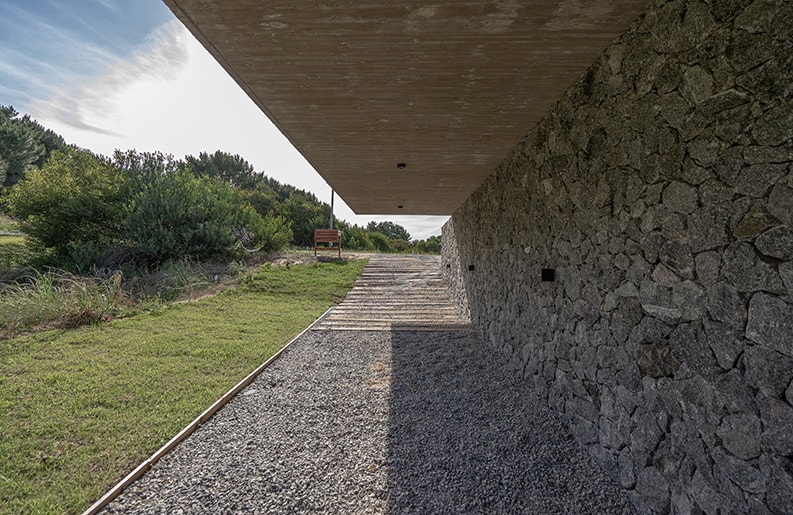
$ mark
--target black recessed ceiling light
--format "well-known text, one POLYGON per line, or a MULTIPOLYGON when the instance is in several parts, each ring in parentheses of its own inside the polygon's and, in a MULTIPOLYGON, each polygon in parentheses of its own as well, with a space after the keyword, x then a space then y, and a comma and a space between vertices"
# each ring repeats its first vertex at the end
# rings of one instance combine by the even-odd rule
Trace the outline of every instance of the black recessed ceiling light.
POLYGON ((407 167, 406 163, 402 162, 398 163, 396 164, 398 165, 396 165, 398 169, 403 169, 407 167))

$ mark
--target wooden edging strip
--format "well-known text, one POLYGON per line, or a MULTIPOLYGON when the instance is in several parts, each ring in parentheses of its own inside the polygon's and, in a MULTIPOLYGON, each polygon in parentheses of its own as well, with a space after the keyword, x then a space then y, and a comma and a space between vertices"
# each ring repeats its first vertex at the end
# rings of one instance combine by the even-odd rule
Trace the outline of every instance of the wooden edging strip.
POLYGON ((324 313, 268 359, 228 391, 175 436, 113 487, 83 513, 83 515, 94 515, 121 494, 123 490, 146 473, 164 456, 190 435, 203 423, 210 419, 213 415, 253 381, 263 371, 274 361, 293 343, 300 338, 326 316, 333 306, 324 313))

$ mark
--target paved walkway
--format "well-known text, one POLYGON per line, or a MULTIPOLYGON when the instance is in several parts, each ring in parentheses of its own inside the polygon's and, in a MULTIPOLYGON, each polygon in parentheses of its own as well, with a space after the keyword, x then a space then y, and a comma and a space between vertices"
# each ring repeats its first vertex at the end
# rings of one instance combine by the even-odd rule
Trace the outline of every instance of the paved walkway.
POLYGON ((438 256, 381 255, 372 258, 353 288, 342 303, 337 306, 314 327, 318 330, 394 330, 441 331, 470 330, 470 321, 452 304, 443 285, 438 256))
POLYGON ((446 296, 439 281, 439 265, 437 257, 382 257, 374 257, 347 299, 299 339, 254 382, 105 509, 111 513, 633 513, 627 499, 569 436, 561 423, 477 336, 446 296))

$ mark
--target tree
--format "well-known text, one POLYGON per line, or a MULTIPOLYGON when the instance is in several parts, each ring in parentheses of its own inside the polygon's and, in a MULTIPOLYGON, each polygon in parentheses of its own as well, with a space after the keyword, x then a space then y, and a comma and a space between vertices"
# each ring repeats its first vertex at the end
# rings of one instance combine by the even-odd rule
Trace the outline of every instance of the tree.
POLYGON ((260 215, 265 216, 273 215, 282 212, 281 205, 281 201, 275 191, 266 183, 263 182, 256 185, 253 189, 245 190, 244 195, 246 200, 260 215))
POLYGON ((32 164, 39 168, 41 168, 55 150, 66 150, 68 147, 63 137, 51 130, 44 127, 36 121, 31 119, 29 115, 26 114, 18 120, 22 125, 26 126, 33 136, 44 148, 44 152, 42 156, 32 164))
POLYGON ((139 152, 133 149, 124 152, 116 150, 113 157, 112 164, 126 179, 130 198, 137 193, 155 185, 163 178, 170 174, 178 172, 183 166, 182 162, 174 159, 172 155, 159 152, 139 152))
POLYGON ((291 194, 289 198, 281 207, 281 214, 291 222, 291 226, 294 236, 294 244, 298 246, 312 246, 314 230, 318 228, 326 228, 329 222, 330 210, 328 204, 319 204, 314 196, 313 202, 311 197, 296 190, 291 194))
POLYGON ((369 233, 363 228, 356 225, 349 226, 345 221, 339 221, 336 226, 341 230, 342 238, 342 248, 352 250, 374 250, 374 246, 369 237, 369 233))
POLYGON ((124 178, 105 160, 85 150, 71 148, 64 151, 55 151, 41 169, 34 168, 18 183, 11 189, 7 201, 10 214, 22 221, 22 228, 28 235, 46 247, 54 250, 59 257, 68 258, 76 252, 83 252, 85 245, 99 252, 118 239, 124 214, 125 188, 124 178))
POLYGON ((377 232, 369 232, 367 235, 373 246, 376 251, 383 252, 392 252, 393 250, 390 244, 388 237, 381 233, 377 232))
POLYGON ((371 232, 378 232, 384 235, 389 239, 394 240, 398 239, 406 241, 410 241, 410 235, 405 228, 392 222, 386 221, 378 223, 371 220, 367 226, 367 230, 371 232))
POLYGON ((27 125, 17 118, 17 113, 11 106, 0 106, 0 156, 5 164, 5 171, 3 185, 10 188, 24 177, 26 170, 45 155, 46 149, 36 138, 35 134, 27 125))
POLYGON ((200 153, 198 158, 190 155, 185 157, 185 166, 196 176, 203 176, 222 181, 234 187, 246 189, 253 189, 262 177, 255 173, 253 166, 244 159, 238 155, 232 155, 218 150, 214 154, 200 153))

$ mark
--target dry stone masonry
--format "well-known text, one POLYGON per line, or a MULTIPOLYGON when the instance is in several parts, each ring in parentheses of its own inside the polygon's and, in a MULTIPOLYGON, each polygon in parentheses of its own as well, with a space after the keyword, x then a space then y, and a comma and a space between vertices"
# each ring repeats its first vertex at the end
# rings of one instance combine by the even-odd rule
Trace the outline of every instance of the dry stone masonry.
POLYGON ((793 2, 786 0, 658 0, 614 43, 443 227, 443 267, 452 292, 486 338, 509 355, 519 371, 567 421, 573 434, 617 482, 630 491, 634 504, 644 513, 790 513, 793 509, 793 151, 793 2), (542 269, 555 269, 554 281, 541 281, 542 269))

